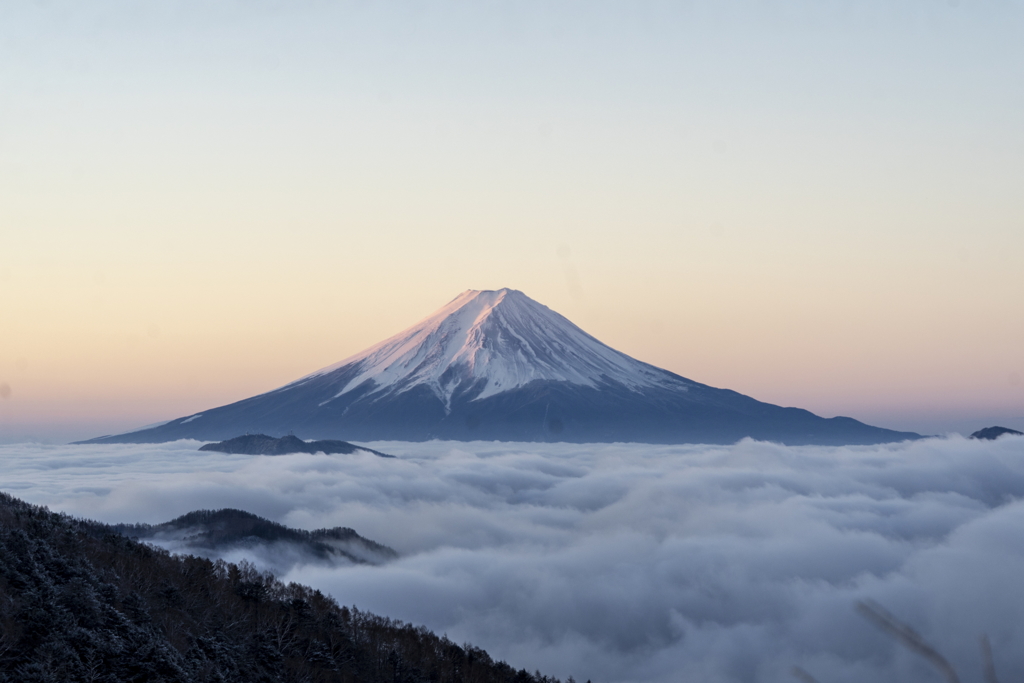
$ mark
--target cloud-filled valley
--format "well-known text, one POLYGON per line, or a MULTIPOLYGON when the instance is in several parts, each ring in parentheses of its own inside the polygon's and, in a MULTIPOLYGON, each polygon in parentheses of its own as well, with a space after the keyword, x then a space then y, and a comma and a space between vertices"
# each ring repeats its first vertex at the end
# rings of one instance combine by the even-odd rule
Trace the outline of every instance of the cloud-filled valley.
POLYGON ((787 447, 748 440, 732 446, 686 446, 380 442, 371 446, 400 457, 389 461, 369 454, 258 456, 199 453, 197 441, 144 445, 63 446, 1 445, 2 490, 27 501, 99 521, 160 523, 192 510, 234 507, 301 529, 347 526, 400 552, 401 558, 380 566, 304 562, 300 555, 274 568, 290 579, 329 591, 339 602, 426 626, 459 642, 470 641, 514 665, 583 681, 792 681, 792 666, 804 667, 822 682, 940 680, 922 659, 902 649, 854 611, 856 600, 873 599, 913 626, 952 661, 966 680, 981 680, 980 635, 989 635, 1001 680, 1024 677, 1024 502, 1024 436, 981 442, 954 437, 883 446, 835 448, 787 447))

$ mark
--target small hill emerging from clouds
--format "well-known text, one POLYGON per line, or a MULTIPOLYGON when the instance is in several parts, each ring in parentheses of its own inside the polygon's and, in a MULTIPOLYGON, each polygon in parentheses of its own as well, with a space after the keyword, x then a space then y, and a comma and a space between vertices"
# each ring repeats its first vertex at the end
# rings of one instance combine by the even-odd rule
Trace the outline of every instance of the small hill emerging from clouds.
POLYGON ((976 431, 969 436, 973 439, 994 440, 1005 435, 1024 435, 1022 432, 1008 428, 997 426, 993 426, 976 431))
POLYGON ((233 454, 266 455, 282 455, 296 453, 350 454, 361 450, 386 458, 394 457, 369 448, 358 446, 345 441, 333 440, 304 441, 292 435, 277 438, 263 434, 248 434, 223 441, 207 444, 199 448, 200 451, 212 451, 233 454))
POLYGON ((822 418, 806 410, 772 405, 732 391, 702 384, 633 358, 602 343, 559 314, 514 289, 467 291, 416 325, 364 351, 273 391, 136 432, 94 439, 90 443, 160 442, 181 439, 218 440, 249 431, 275 435, 296 432, 327 439, 426 441, 431 439, 566 442, 731 443, 747 437, 790 444, 870 444, 920 438, 918 434, 877 428, 847 417, 822 418))
POLYGON ((247 550, 271 560, 265 563, 280 570, 287 569, 284 560, 289 560, 291 565, 299 561, 314 562, 342 562, 378 564, 395 559, 399 556, 393 549, 363 537, 351 528, 339 527, 309 531, 290 528, 242 510, 232 509, 194 511, 159 525, 117 525, 113 527, 117 532, 139 540, 152 542, 177 552, 190 552, 210 556, 221 556, 235 550, 247 550), (283 561, 273 562, 275 556, 283 561))

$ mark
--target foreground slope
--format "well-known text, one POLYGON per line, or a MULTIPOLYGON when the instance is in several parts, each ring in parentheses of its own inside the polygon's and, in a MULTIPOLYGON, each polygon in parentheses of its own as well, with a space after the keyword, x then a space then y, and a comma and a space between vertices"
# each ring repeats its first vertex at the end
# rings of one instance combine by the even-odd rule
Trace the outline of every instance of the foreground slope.
POLYGON ((251 568, 194 557, 174 556, 112 532, 111 527, 55 514, 0 493, 0 682, 23 683, 62 681, 233 683, 267 682, 378 683, 433 681, 440 683, 557 683, 556 679, 514 670, 503 662, 495 662, 481 649, 457 645, 422 628, 340 606, 329 597, 308 587, 280 582, 251 568))
POLYGON ((918 438, 916 434, 876 428, 846 417, 824 419, 802 409, 777 407, 734 392, 701 384, 635 359, 600 342, 562 316, 515 290, 467 291, 419 324, 358 354, 273 391, 133 433, 99 438, 93 442, 156 442, 180 439, 221 440, 249 432, 284 434, 293 431, 306 437, 354 440, 472 440, 681 443, 685 442, 730 443, 746 437, 795 444, 867 444, 918 438))

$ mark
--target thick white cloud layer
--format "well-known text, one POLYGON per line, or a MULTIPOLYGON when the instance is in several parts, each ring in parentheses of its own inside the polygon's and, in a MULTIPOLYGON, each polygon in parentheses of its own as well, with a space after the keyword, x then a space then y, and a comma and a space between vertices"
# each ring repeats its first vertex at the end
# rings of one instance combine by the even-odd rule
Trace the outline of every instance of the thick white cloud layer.
POLYGON ((113 446, 1 446, 2 489, 33 503, 108 522, 160 522, 198 508, 238 507, 298 528, 347 526, 404 554, 400 560, 381 567, 298 564, 283 577, 326 589, 341 602, 416 623, 485 648, 515 666, 597 681, 792 681, 791 668, 797 664, 825 683, 941 680, 919 657, 900 648, 854 612, 855 601, 872 598, 917 629, 958 667, 965 681, 981 680, 980 635, 989 634, 1002 681, 1024 677, 1024 436, 982 443, 957 437, 878 447, 787 447, 749 441, 726 447, 687 446, 454 443, 376 443, 372 447, 401 456, 395 461, 369 455, 260 457, 198 453, 198 442, 113 446))

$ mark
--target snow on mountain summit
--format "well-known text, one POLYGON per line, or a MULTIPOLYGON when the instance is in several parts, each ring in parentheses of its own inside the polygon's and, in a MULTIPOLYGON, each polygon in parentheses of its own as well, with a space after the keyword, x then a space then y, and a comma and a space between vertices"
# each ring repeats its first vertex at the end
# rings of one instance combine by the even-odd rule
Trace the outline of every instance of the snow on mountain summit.
POLYGON ((335 397, 341 396, 371 380, 374 384, 370 394, 399 393, 418 385, 426 385, 448 406, 457 391, 473 392, 475 401, 539 380, 552 380, 592 387, 611 380, 636 391, 649 386, 683 388, 687 385, 683 379, 617 351, 595 339, 561 315, 514 289, 494 290, 468 290, 418 324, 362 352, 301 379, 297 384, 317 376, 354 369, 356 374, 335 397))

